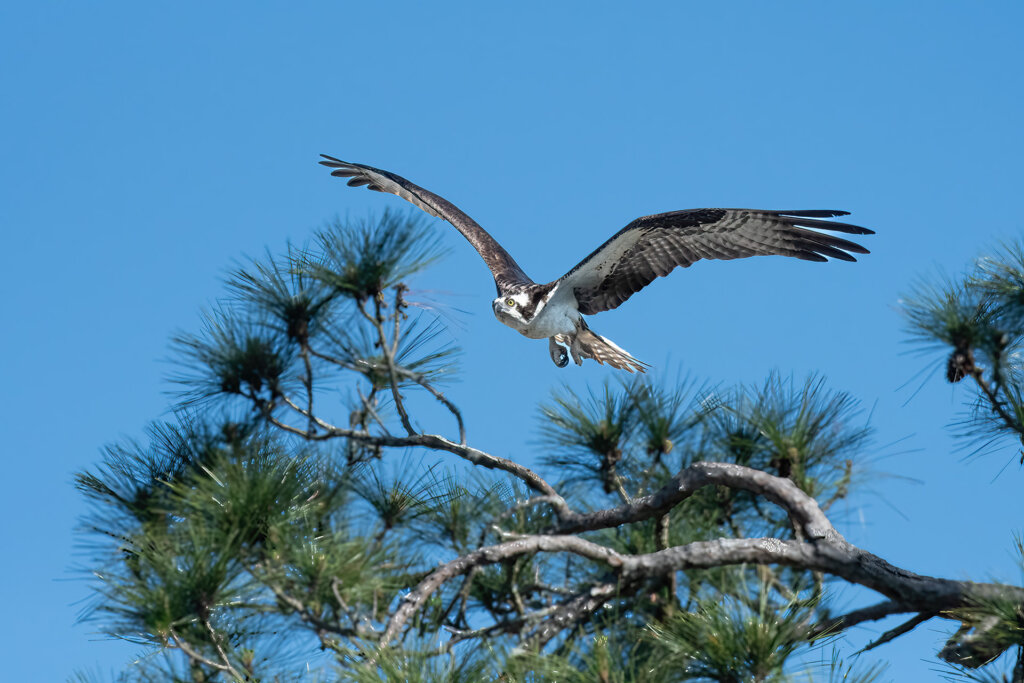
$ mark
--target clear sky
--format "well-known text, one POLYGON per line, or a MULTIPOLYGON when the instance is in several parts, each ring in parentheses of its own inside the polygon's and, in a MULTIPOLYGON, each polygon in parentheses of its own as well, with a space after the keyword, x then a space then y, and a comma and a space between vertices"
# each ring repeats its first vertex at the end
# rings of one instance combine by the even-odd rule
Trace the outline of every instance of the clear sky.
MULTIPOLYGON (((197 310, 220 295, 222 274, 238 258, 302 241, 334 215, 359 217, 403 204, 398 198, 347 188, 315 163, 320 152, 392 170, 453 200, 498 237, 536 281, 556 278, 623 225, 639 215, 689 207, 840 208, 879 233, 862 241, 874 252, 857 263, 809 264, 781 258, 703 263, 659 281, 620 309, 591 319, 593 328, 668 376, 685 373, 717 383, 760 382, 773 370, 799 378, 817 370, 860 399, 878 433, 862 464, 879 475, 841 510, 840 530, 852 541, 911 571, 956 578, 1022 580, 1010 552, 1011 532, 1022 528, 1024 475, 1013 447, 969 461, 948 430, 965 390, 917 374, 936 362, 911 352, 898 311, 900 296, 920 273, 958 270, 998 239, 1019 239, 1024 126, 1020 2, 655 2, 333 2, 294 3, 7 2, 0 6, 0 227, 3 243, 0 355, 4 533, 2 649, 9 681, 60 681, 75 668, 112 672, 137 649, 101 639, 75 619, 88 592, 75 542, 82 501, 71 485, 73 472, 97 463, 103 443, 136 435, 168 409, 168 336, 197 326, 197 310)), ((415 284, 461 313, 452 333, 464 350, 461 380, 448 394, 464 408, 472 444, 531 462, 537 403, 564 381, 579 389, 613 374, 595 363, 557 370, 542 342, 528 341, 492 319, 493 284, 477 255, 449 228, 450 257, 415 284)), ((933 657, 950 625, 935 621, 869 655, 892 659, 891 677, 899 681, 938 680, 933 657)), ((880 633, 874 625, 850 635, 851 648, 880 633)))

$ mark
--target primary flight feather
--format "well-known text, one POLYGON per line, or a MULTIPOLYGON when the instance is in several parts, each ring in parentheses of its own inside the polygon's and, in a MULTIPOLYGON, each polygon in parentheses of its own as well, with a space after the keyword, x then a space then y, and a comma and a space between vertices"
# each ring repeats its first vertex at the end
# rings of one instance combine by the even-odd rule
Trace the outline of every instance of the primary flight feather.
POLYGON ((506 250, 474 220, 443 198, 395 174, 323 155, 320 163, 332 169, 332 175, 350 178, 347 185, 398 195, 428 213, 452 223, 475 248, 493 274, 498 294, 491 305, 498 320, 530 338, 548 338, 551 358, 559 368, 567 365, 569 353, 578 366, 586 357, 630 372, 646 370, 644 364, 607 339, 591 331, 582 316, 613 309, 656 279, 679 267, 687 267, 701 259, 733 259, 759 255, 780 255, 815 261, 828 261, 826 257, 855 262, 854 254, 868 254, 868 250, 853 242, 818 231, 871 235, 874 231, 854 225, 824 219, 847 215, 846 211, 822 210, 691 209, 640 217, 623 228, 562 277, 546 284, 538 284, 529 278, 506 250))

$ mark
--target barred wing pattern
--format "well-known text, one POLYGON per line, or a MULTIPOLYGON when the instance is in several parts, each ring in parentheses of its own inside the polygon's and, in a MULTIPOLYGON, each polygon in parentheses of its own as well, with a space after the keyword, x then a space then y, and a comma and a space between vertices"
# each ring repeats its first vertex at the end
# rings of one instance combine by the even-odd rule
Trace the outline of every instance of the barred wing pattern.
POLYGON ((393 173, 361 164, 350 163, 322 154, 323 160, 318 163, 332 169, 331 176, 351 178, 347 184, 354 187, 365 186, 370 190, 394 194, 406 200, 432 216, 438 217, 452 224, 475 248, 491 271, 499 292, 503 289, 502 285, 533 284, 532 280, 527 276, 511 256, 496 240, 471 218, 445 199, 393 173))
POLYGON ((811 261, 826 261, 827 257, 848 261, 856 261, 850 253, 867 254, 868 250, 857 244, 816 230, 866 235, 874 231, 858 226, 820 219, 848 215, 846 211, 828 210, 773 211, 745 209, 692 209, 646 216, 636 219, 612 237, 557 282, 574 290, 580 313, 590 315, 615 308, 657 278, 669 274, 675 267, 687 267, 701 259, 734 259, 760 255, 783 255, 811 261))

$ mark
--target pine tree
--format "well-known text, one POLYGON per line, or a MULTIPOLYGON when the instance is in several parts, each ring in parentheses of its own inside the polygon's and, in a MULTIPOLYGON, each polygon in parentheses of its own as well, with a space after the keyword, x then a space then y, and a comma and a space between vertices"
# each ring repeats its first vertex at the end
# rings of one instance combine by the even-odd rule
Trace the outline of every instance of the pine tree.
MULTIPOLYGON (((800 380, 774 375, 761 383, 726 388, 685 378, 610 380, 583 396, 560 388, 540 410, 540 470, 470 446, 459 408, 441 391, 455 366, 457 350, 443 343, 442 324, 430 311, 410 304, 406 282, 441 256, 437 240, 417 219, 386 213, 379 221, 329 227, 309 246, 256 260, 230 274, 225 301, 205 314, 201 332, 176 336, 178 400, 174 420, 151 425, 148 442, 111 445, 98 466, 77 476, 77 486, 93 503, 87 526, 95 592, 89 615, 106 633, 138 643, 150 653, 124 669, 124 681, 576 681, 629 682, 880 681, 884 666, 845 663, 834 649, 834 636, 855 625, 902 613, 908 620, 868 647, 879 645, 934 617, 955 625, 942 653, 957 675, 1000 681, 989 663, 1009 651, 1012 681, 1021 681, 1024 588, 917 576, 846 542, 827 514, 863 480, 862 451, 871 433, 851 396, 829 389, 821 376, 800 380), (833 582, 860 584, 883 596, 875 606, 836 614, 833 582), (448 437, 419 430, 414 410, 433 400, 451 417, 448 437), (436 456, 441 452, 459 457, 466 466, 453 470, 436 456)), ((1024 407, 1018 348, 1024 332, 1024 255, 1013 247, 959 280, 919 286, 906 303, 907 320, 918 339, 942 346, 949 381, 970 380, 974 393, 962 426, 964 435, 995 447, 1008 435, 1024 443, 1024 407)))

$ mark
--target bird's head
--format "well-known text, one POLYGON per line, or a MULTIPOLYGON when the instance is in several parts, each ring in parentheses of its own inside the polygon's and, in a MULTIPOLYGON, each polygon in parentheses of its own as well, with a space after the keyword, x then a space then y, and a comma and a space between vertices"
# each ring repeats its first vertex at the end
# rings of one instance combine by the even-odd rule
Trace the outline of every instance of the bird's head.
POLYGON ((556 289, 555 283, 541 285, 531 284, 499 288, 499 296, 491 302, 493 310, 499 321, 529 337, 540 338, 536 335, 551 336, 546 330, 537 330, 536 324, 556 289))
POLYGON ((519 329, 527 325, 532 317, 527 318, 528 309, 530 302, 528 294, 524 292, 517 293, 503 293, 493 300, 492 307, 495 315, 500 322, 514 328, 519 329))

